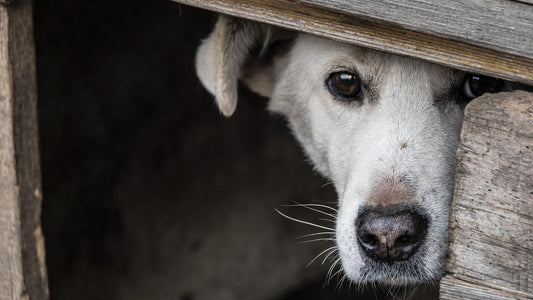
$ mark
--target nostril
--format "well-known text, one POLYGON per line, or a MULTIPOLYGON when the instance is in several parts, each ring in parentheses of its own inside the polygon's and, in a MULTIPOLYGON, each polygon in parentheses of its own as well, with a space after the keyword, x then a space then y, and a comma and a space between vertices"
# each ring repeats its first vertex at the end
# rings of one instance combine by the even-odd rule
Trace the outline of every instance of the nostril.
POLYGON ((365 234, 360 237, 359 238, 364 247, 369 249, 374 248, 379 246, 379 240, 375 235, 369 234, 365 234))
POLYGON ((409 245, 412 244, 412 238, 406 235, 402 235, 397 239, 396 240, 394 245, 398 247, 404 247, 409 245))
POLYGON ((421 240, 419 236, 417 235, 403 235, 399 237, 398 237, 394 243, 394 247, 398 248, 400 251, 405 252, 411 251, 413 247, 417 246, 417 245, 421 240))

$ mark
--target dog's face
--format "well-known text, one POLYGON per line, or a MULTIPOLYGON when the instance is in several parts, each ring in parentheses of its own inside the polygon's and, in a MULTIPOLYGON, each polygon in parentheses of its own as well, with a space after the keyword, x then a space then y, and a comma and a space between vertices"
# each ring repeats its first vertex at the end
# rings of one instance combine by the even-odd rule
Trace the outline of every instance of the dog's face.
POLYGON ((271 41, 264 45, 263 40, 272 38, 274 30, 246 23, 231 24, 231 19, 224 19, 217 29, 202 45, 197 56, 197 70, 204 85, 215 95, 223 114, 230 115, 235 108, 236 95, 233 77, 240 77, 255 91, 270 98, 269 109, 286 116, 295 135, 318 171, 333 182, 339 197, 336 231, 336 241, 343 269, 348 278, 357 282, 379 282, 398 284, 438 280, 444 271, 447 242, 447 227, 454 180, 455 160, 465 101, 473 97, 481 88, 501 88, 501 81, 486 79, 469 82, 465 73, 429 63, 340 43, 303 34, 284 35, 282 46, 271 41), (228 49, 242 53, 233 53, 225 58, 220 52, 228 49), (270 46, 279 50, 269 54, 264 51, 270 46), (254 57, 254 53, 261 53, 262 57, 254 57))
POLYGON ((332 181, 339 196, 339 204, 336 228, 336 239, 344 271, 350 279, 357 281, 396 281, 405 282, 440 278, 444 268, 447 239, 447 226, 450 203, 452 195, 455 159, 463 113, 457 90, 464 74, 439 66, 301 34, 296 40, 286 59, 280 62, 282 69, 275 82, 269 108, 287 116, 293 131, 318 170, 332 181))

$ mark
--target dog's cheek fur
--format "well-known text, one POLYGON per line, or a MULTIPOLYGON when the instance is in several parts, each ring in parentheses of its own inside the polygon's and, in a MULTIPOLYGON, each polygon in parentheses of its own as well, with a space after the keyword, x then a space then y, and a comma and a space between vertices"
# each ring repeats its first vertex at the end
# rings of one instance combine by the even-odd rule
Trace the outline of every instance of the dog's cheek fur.
POLYGON ((303 147, 308 158, 313 162, 313 167, 326 177, 329 177, 330 173, 327 165, 326 148, 328 144, 327 136, 324 131, 326 127, 316 123, 320 121, 316 117, 316 112, 321 112, 313 106, 320 105, 316 98, 322 94, 323 84, 320 79, 319 71, 315 71, 309 69, 309 63, 301 60, 299 44, 301 43, 298 38, 295 46, 286 58, 277 62, 277 70, 276 79, 269 105, 269 110, 284 115, 289 122, 289 126, 302 147, 303 147))
POLYGON ((349 148, 337 147, 337 141, 352 140, 351 128, 355 126, 358 119, 368 108, 360 105, 360 103, 339 103, 326 88, 326 80, 330 72, 333 72, 335 67, 339 68, 354 69, 350 62, 354 62, 354 57, 358 55, 364 56, 364 52, 360 48, 306 35, 300 35, 294 42, 291 50, 285 58, 276 62, 276 77, 272 95, 269 104, 269 110, 286 116, 291 129, 305 151, 306 155, 312 162, 316 170, 326 177, 335 182, 340 182, 332 169, 344 170, 343 165, 333 165, 338 161, 329 159, 333 157, 349 157, 349 148))

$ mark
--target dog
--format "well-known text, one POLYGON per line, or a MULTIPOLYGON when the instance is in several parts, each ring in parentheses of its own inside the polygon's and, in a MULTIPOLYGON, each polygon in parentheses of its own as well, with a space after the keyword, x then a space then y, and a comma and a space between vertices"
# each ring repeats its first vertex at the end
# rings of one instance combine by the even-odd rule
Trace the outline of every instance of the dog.
POLYGON ((332 182, 338 195, 335 235, 336 246, 344 275, 353 282, 362 283, 374 282, 395 285, 407 285, 439 281, 444 273, 447 248, 447 228, 454 183, 455 159, 465 106, 471 100, 487 92, 509 91, 516 88, 515 84, 497 79, 468 73, 411 58, 390 54, 222 15, 211 34, 203 41, 197 52, 196 70, 202 84, 213 95, 222 114, 231 117, 237 106, 237 83, 241 79, 252 91, 269 98, 268 109, 285 116, 292 131, 317 171, 332 182))

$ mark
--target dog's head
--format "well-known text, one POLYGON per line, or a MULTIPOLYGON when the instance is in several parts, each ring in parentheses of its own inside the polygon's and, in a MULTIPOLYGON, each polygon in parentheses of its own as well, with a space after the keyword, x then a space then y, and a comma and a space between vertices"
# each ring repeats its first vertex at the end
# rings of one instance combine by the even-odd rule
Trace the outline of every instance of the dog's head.
POLYGON ((333 182, 339 197, 339 205, 336 228, 336 240, 344 272, 352 281, 363 282, 373 281, 398 284, 437 280, 443 275, 447 244, 447 227, 454 180, 455 156, 465 103, 483 92, 505 88, 504 83, 495 79, 471 75, 437 65, 302 34, 293 33, 269 26, 221 16, 212 34, 202 43, 197 55, 197 72, 204 86, 215 95, 219 108, 224 115, 229 116, 234 112, 237 102, 237 81, 241 78, 252 90, 270 98, 269 109, 286 116, 295 135, 318 171, 333 182))

